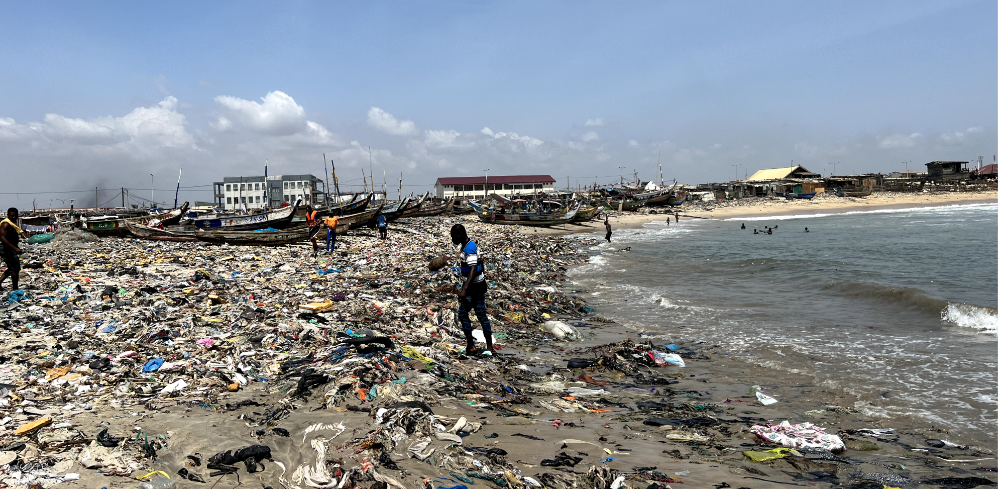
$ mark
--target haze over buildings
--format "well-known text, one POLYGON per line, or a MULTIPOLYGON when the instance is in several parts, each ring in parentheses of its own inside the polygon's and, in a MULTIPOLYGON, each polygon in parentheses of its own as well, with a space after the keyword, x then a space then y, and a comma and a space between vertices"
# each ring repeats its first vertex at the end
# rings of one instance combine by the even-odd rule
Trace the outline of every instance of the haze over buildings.
POLYGON ((643 3, 513 3, 258 4, 248 3, 98 5, 10 3, 0 21, 5 40, 0 59, 0 146, 4 175, 0 187, 6 205, 60 205, 59 199, 78 198, 78 205, 92 204, 93 188, 131 188, 129 195, 148 197, 152 172, 157 200, 171 203, 179 166, 185 169, 180 200, 212 200, 212 182, 231 175, 261 175, 267 159, 270 174, 323 174, 323 152, 337 169, 342 187, 361 186, 361 170, 371 168, 380 187, 384 169, 390 190, 403 174, 404 193, 432 190, 438 176, 550 174, 560 186, 618 181, 618 175, 654 178, 659 156, 666 178, 692 183, 730 180, 762 169, 801 164, 820 174, 841 173, 911 171, 932 160, 991 160, 997 149, 997 3, 985 1, 873 2, 643 3), (79 194, 42 193, 68 190, 84 190, 79 194))

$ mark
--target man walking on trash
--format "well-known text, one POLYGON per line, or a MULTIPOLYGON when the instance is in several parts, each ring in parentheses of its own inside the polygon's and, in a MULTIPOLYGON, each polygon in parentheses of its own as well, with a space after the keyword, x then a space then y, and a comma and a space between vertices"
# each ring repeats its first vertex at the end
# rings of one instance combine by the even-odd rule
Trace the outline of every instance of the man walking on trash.
POLYGON ((310 240, 312 244, 313 252, 314 257, 318 251, 318 246, 316 236, 318 230, 316 229, 317 225, 316 216, 317 218, 317 213, 312 206, 307 206, 306 218, 308 227, 310 228, 310 240))
POLYGON ((485 279, 484 261, 480 255, 477 244, 468 237, 466 229, 460 224, 455 224, 450 231, 452 244, 462 247, 459 255, 461 275, 464 279, 463 284, 458 292, 459 307, 458 314, 466 341, 466 355, 473 355, 479 353, 476 349, 473 334, 473 329, 470 317, 470 310, 474 309, 482 328, 486 343, 486 350, 483 355, 493 355, 492 330, 487 313, 485 297, 487 290, 487 285, 485 279))
POLYGON ((380 214, 377 218, 377 225, 381 240, 385 240, 387 237, 387 220, 385 216, 380 214))
POLYGON ((0 222, 0 248, 2 248, 2 258, 7 267, 0 277, 0 288, 4 280, 9 276, 12 282, 13 290, 19 290, 19 272, 21 268, 19 256, 23 251, 18 247, 20 235, 25 234, 15 223, 18 216, 18 210, 12 207, 7 210, 7 217, 0 222))
POLYGON ((328 216, 323 220, 327 228, 326 253, 332 254, 335 249, 337 232, 336 230, 339 223, 339 218, 336 216, 328 216))

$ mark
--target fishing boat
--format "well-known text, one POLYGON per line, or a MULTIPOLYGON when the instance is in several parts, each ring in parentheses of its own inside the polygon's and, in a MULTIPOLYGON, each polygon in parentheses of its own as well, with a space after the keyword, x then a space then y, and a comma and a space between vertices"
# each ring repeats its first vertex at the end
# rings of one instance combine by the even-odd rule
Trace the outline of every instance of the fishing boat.
MULTIPOLYGON (((317 214, 317 218, 321 218, 334 215, 339 216, 354 214, 366 210, 374 199, 374 193, 357 193, 350 200, 341 204, 330 206, 325 208, 319 207, 315 207, 317 214)), ((306 206, 300 206, 294 215, 293 222, 297 223, 306 221, 306 206)))
POLYGON ((816 192, 809 192, 811 193, 807 193, 793 194, 795 199, 804 199, 808 200, 813 198, 816 194, 816 192))
POLYGON ((592 220, 597 214, 600 210, 600 207, 590 206, 581 206, 578 210, 572 221, 573 222, 584 222, 592 220))
POLYGON ((125 218, 115 215, 92 217, 82 217, 80 221, 80 225, 82 229, 101 237, 120 236, 130 236, 131 234, 126 225, 126 221, 137 224, 145 224, 157 218, 164 226, 177 224, 186 212, 189 206, 189 202, 184 202, 181 207, 167 212, 156 214, 125 218))
POLYGON ((646 199, 643 199, 634 197, 630 198, 626 197, 621 199, 609 199, 607 204, 611 209, 615 210, 630 211, 635 211, 646 205, 646 199))
POLYGON ((339 223, 336 231, 339 233, 348 229, 354 229, 364 227, 370 224, 380 211, 382 206, 374 208, 362 212, 339 217, 339 223))
POLYGON ((450 211, 450 213, 456 215, 460 215, 472 213, 476 212, 475 208, 471 205, 471 201, 467 200, 457 201, 450 211))
POLYGON ((494 224, 510 224, 532 226, 547 226, 571 223, 580 208, 579 204, 571 210, 563 212, 557 212, 549 214, 531 213, 520 214, 514 213, 481 212, 478 215, 481 221, 494 224))
POLYGON ((295 243, 307 240, 311 237, 319 233, 322 227, 318 225, 311 228, 305 225, 297 225, 283 230, 267 229, 244 231, 237 231, 225 229, 196 229, 195 234, 197 240, 213 244, 221 244, 255 246, 275 246, 295 243))
POLYGON ((408 205, 404 211, 401 217, 411 217, 421 210, 421 208, 429 196, 429 192, 426 192, 420 199, 408 205))
POLYGON ((455 203, 455 199, 454 197, 449 200, 446 200, 428 205, 427 203, 421 207, 419 211, 413 214, 412 217, 423 217, 436 216, 445 213, 452 209, 455 203))
POLYGON ((384 205, 380 210, 379 214, 385 216, 387 222, 391 222, 401 217, 411 199, 410 197, 403 198, 403 200, 384 205))
POLYGON ((154 227, 150 227, 144 224, 137 223, 133 223, 126 221, 125 225, 127 229, 134 237, 143 239, 161 241, 188 242, 198 241, 193 228, 172 228, 162 229, 154 227))
POLYGON ((279 209, 255 214, 209 218, 194 219, 194 226, 199 229, 223 229, 231 231, 249 231, 268 228, 283 229, 290 226, 295 213, 299 206, 299 200, 296 205, 279 209))

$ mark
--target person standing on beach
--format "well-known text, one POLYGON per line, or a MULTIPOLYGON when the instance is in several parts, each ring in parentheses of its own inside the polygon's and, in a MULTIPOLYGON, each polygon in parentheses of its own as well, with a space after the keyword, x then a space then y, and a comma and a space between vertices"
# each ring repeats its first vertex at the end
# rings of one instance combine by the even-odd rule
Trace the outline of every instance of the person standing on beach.
POLYGON ((306 214, 307 226, 311 229, 310 236, 310 240, 312 245, 314 257, 318 252, 318 246, 316 236, 317 232, 312 232, 317 225, 316 216, 317 218, 317 213, 311 205, 307 206, 307 210, 306 214))
POLYGON ((13 290, 19 290, 19 272, 21 268, 19 256, 23 251, 18 247, 20 236, 25 233, 19 228, 15 222, 18 216, 18 210, 12 207, 7 210, 7 217, 0 222, 0 248, 2 248, 2 258, 7 267, 0 277, 0 288, 5 279, 9 276, 11 279, 13 290))
POLYGON ((458 292, 459 307, 458 315, 466 341, 466 355, 473 355, 478 353, 475 348, 472 323, 470 317, 470 311, 474 310, 482 328, 486 343, 485 355, 493 355, 492 331, 487 312, 485 296, 487 291, 484 263, 479 250, 477 244, 468 237, 465 227, 461 224, 455 224, 450 231, 450 235, 453 245, 460 247, 459 257, 461 274, 464 279, 463 284, 458 292))
POLYGON ((377 224, 378 230, 380 234, 380 239, 383 240, 387 239, 387 220, 385 216, 380 214, 377 218, 377 224))
POLYGON ((339 218, 336 216, 329 216, 324 219, 324 222, 327 228, 326 250, 327 254, 331 254, 335 251, 337 232, 337 227, 339 224, 339 218))
POLYGON ((606 216, 604 223, 606 230, 606 234, 605 238, 610 244, 611 240, 612 232, 610 222, 609 224, 608 216, 606 216))

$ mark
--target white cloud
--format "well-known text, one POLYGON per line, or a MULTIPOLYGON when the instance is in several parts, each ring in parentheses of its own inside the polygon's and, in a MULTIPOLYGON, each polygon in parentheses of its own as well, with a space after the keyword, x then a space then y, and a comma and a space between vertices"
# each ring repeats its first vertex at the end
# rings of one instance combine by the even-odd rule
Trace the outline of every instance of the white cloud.
POLYGON ((473 139, 455 130, 427 130, 425 133, 424 143, 428 148, 442 150, 446 150, 457 149, 461 150, 470 149, 474 147, 476 143, 473 139))
POLYGON ((981 127, 976 126, 978 127, 971 127, 966 130, 967 133, 979 133, 984 131, 985 130, 981 127))
POLYGON ((883 137, 879 136, 876 138, 878 141, 878 147, 882 149, 892 149, 909 148, 915 146, 922 137, 920 133, 915 132, 909 135, 901 134, 895 134, 883 137))
POLYGON ((600 139, 599 135, 595 132, 592 131, 585 133, 581 138, 582 141, 587 142, 591 142, 600 139))
POLYGON ((517 143, 511 145, 511 148, 515 150, 521 146, 530 150, 538 147, 544 144, 541 140, 527 136, 520 136, 516 133, 494 132, 487 127, 484 127, 481 131, 481 133, 489 137, 489 141, 502 142, 506 142, 517 143))
POLYGON ((419 132, 414 122, 409 120, 397 120, 394 116, 379 108, 372 106, 368 113, 368 125, 380 131, 393 135, 398 135, 405 136, 418 134, 419 132))
POLYGON ((20 124, 9 118, 0 119, 0 137, 9 140, 28 141, 39 150, 47 148, 54 151, 66 151, 76 147, 105 147, 119 151, 143 151, 158 147, 197 149, 193 136, 187 132, 185 116, 177 112, 177 99, 169 95, 156 105, 149 107, 139 107, 122 117, 105 116, 89 120, 69 117, 51 113, 45 115, 43 121, 20 124))
POLYGON ((589 119, 585 122, 585 126, 590 127, 597 127, 604 126, 605 122, 603 118, 595 118, 593 119, 589 119))
MULTIPOLYGON (((235 125, 257 131, 261 133, 278 135, 295 133, 303 128, 306 122, 304 108, 296 103, 292 97, 280 91, 271 91, 261 98, 262 102, 247 100, 231 96, 221 96, 215 97, 215 101, 228 115, 224 118, 233 124, 226 125, 227 130, 235 125)), ((221 127, 222 123, 216 126, 221 127)))
POLYGON ((629 140, 628 143, 628 147, 633 148, 637 148, 639 147, 639 143, 635 140, 629 140))
POLYGON ((939 136, 940 141, 945 144, 958 144, 962 143, 965 139, 965 133, 961 132, 956 132, 952 133, 944 133, 939 136))

